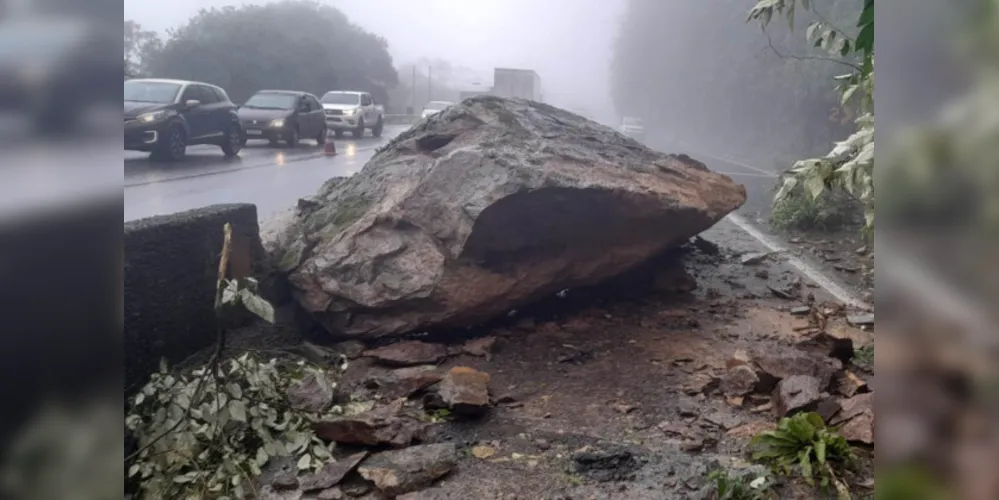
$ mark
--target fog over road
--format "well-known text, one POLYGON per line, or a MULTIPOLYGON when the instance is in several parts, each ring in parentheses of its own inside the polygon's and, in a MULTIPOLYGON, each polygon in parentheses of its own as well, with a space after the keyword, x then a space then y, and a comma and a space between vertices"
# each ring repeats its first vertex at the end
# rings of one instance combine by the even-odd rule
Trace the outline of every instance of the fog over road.
POLYGON ((359 171, 374 154, 375 149, 403 131, 404 127, 387 126, 381 138, 367 136, 357 140, 347 137, 335 140, 338 155, 328 158, 314 141, 304 141, 295 148, 271 147, 264 141, 251 141, 236 158, 226 159, 217 146, 198 146, 189 148, 187 158, 175 164, 152 162, 146 154, 124 152, 124 220, 128 221, 158 215, 168 214, 219 203, 251 203, 256 204, 260 220, 290 207, 300 198, 313 195, 323 182, 335 176, 348 176, 359 171))

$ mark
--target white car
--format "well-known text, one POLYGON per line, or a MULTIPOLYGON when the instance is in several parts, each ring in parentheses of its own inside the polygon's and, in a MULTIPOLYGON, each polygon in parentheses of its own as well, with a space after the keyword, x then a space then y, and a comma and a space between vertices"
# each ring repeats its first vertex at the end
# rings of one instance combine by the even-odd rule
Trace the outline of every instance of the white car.
POLYGON ((448 101, 430 101, 424 108, 421 114, 421 119, 436 114, 450 106, 456 103, 448 101))
POLYGON ((383 130, 383 108, 375 103, 369 93, 354 91, 332 91, 324 94, 321 100, 324 111, 327 128, 334 131, 336 137, 341 137, 345 131, 351 131, 354 137, 358 138, 362 137, 366 128, 371 130, 374 137, 380 137, 383 130))
POLYGON ((620 128, 620 132, 626 135, 641 141, 644 139, 645 133, 644 125, 641 119, 632 117, 625 117, 622 121, 620 128))

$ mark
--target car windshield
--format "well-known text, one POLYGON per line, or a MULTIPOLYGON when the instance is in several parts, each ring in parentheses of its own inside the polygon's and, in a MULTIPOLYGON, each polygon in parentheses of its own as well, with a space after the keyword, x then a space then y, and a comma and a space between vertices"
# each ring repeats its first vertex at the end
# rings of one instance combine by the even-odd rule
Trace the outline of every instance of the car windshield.
POLYGON ((266 109, 290 109, 294 108, 296 100, 298 96, 293 94, 279 93, 272 92, 270 93, 259 93, 254 95, 246 101, 243 107, 249 108, 266 109))
POLYGON ((425 107, 425 109, 430 110, 442 110, 453 104, 451 102, 443 101, 433 101, 428 103, 425 107))
POLYGON ((181 84, 165 82, 154 82, 138 80, 124 81, 124 101, 156 103, 165 104, 174 102, 181 88, 181 84))
POLYGON ((627 117, 623 119, 623 126, 643 127, 642 119, 636 118, 627 117))
POLYGON ((360 104, 361 99, 360 94, 343 92, 329 92, 324 95, 321 102, 328 104, 350 104, 355 105, 360 104))

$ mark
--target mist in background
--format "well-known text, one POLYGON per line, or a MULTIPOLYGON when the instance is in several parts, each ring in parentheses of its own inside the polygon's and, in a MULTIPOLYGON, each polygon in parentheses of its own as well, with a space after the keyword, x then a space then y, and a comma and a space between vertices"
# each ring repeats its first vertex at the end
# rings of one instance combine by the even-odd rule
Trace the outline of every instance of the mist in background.
MULTIPOLYGON (((493 67, 532 68, 540 74, 546 100, 561 107, 584 111, 613 125, 617 120, 610 96, 610 69, 612 41, 625 5, 625 0, 553 0, 542 2, 523 0, 483 0, 472 2, 453 0, 425 0, 416 2, 404 0, 339 0, 324 3, 338 8, 356 25, 387 40, 389 52, 400 71, 400 82, 408 86, 414 65, 425 74, 429 61, 441 61, 460 71, 451 71, 448 80, 438 82, 456 90, 491 85, 493 67)), ((167 4, 146 2, 141 0, 125 0, 124 18, 136 21, 145 29, 164 33, 181 25, 203 8, 244 5, 243 1, 209 0, 178 0, 167 4)))

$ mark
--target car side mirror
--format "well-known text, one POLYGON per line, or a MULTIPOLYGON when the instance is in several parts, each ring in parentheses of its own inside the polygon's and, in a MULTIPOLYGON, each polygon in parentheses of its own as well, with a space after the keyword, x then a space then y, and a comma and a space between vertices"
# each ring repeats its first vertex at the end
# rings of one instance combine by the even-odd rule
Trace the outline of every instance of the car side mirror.
POLYGON ((194 108, 200 105, 202 103, 198 100, 194 99, 190 99, 185 102, 185 107, 189 109, 194 108))

